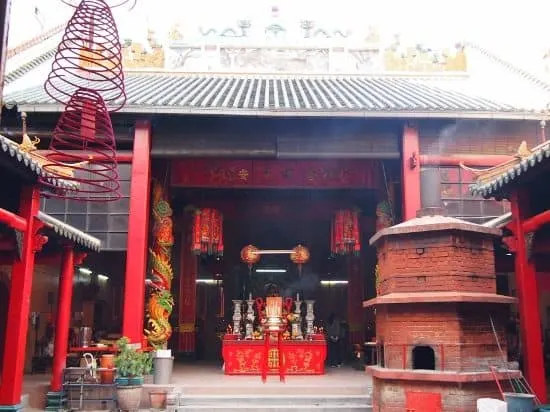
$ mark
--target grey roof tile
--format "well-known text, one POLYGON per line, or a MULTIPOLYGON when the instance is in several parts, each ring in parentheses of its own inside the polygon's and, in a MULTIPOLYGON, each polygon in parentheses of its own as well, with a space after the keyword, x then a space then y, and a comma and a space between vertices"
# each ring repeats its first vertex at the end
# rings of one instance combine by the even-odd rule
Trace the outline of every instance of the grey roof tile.
POLYGON ((496 197, 497 198, 504 198, 509 196, 508 189, 510 185, 517 182, 526 172, 542 166, 550 164, 550 140, 533 149, 531 154, 506 168, 503 166, 501 173, 496 176, 491 180, 487 181, 474 183, 469 187, 472 194, 482 196, 486 198, 496 197))
MULTIPOLYGON (((293 76, 190 74, 172 73, 130 73, 126 74, 127 103, 123 111, 136 111, 153 108, 156 112, 181 113, 219 113, 260 112, 302 113, 313 112, 332 113, 371 112, 375 113, 394 112, 412 113, 417 112, 445 112, 451 114, 461 112, 518 112, 524 110, 509 104, 440 87, 418 79, 389 76, 293 76)), ((55 104, 40 85, 28 89, 9 93, 4 100, 8 105, 32 106, 51 105, 55 104)))
POLYGON ((74 242, 84 247, 94 251, 99 252, 101 249, 102 244, 100 240, 73 227, 39 210, 38 214, 38 218, 49 227, 53 229, 57 235, 74 242))
POLYGON ((44 170, 37 161, 30 156, 27 152, 21 150, 15 142, 1 135, 0 136, 0 153, 10 157, 21 165, 21 167, 26 169, 36 176, 37 180, 40 176, 45 179, 55 187, 61 189, 68 190, 75 189, 74 183, 66 180, 58 179, 50 173, 44 170))

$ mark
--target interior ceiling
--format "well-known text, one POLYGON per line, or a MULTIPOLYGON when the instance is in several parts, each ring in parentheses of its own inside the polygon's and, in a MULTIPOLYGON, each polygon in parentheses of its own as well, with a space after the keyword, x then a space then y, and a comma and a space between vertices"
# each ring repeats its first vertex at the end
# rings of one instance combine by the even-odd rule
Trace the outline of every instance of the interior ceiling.
MULTIPOLYGON (((330 274, 335 275, 341 270, 341 262, 331 257, 330 247, 331 227, 331 218, 336 207, 358 207, 366 214, 375 214, 374 194, 364 190, 249 190, 245 189, 213 190, 185 190, 176 194, 182 206, 192 204, 196 206, 205 203, 210 207, 218 207, 224 213, 223 207, 231 203, 234 207, 231 213, 224 214, 224 239, 225 251, 223 260, 230 266, 240 263, 240 251, 244 246, 251 244, 261 249, 289 250, 301 243, 310 250, 310 260, 305 270, 323 276, 330 274), (273 215, 268 212, 264 214, 260 210, 265 204, 272 205, 286 204, 279 214, 273 215)), ((295 265, 291 262, 288 253, 279 255, 263 255, 256 268, 277 268, 295 270, 295 265)))

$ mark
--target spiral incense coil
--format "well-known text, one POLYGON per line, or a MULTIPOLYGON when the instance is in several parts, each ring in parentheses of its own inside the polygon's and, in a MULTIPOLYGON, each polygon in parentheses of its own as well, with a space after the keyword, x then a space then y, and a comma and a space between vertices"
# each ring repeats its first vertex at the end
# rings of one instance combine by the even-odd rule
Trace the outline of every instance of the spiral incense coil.
POLYGON ((70 101, 75 91, 81 87, 97 91, 111 111, 116 111, 124 106, 126 99, 122 61, 121 45, 116 24, 110 9, 104 0, 83 0, 77 8, 68 23, 53 62, 52 67, 44 86, 47 93, 54 100, 65 105, 70 101))
MULTIPOLYGON (((75 191, 57 192, 49 196, 84 201, 114 201, 120 199, 116 154, 115 138, 109 114, 100 94, 93 90, 82 88, 76 91, 59 120, 53 133, 49 152, 46 156, 47 162, 42 166, 45 170, 56 178, 72 183, 76 186, 75 191)), ((52 187, 51 183, 43 179, 42 184, 52 187)))
MULTIPOLYGON (((123 5, 129 2, 131 0, 113 0, 111 1, 105 1, 106 4, 112 9, 123 5)), ((83 1, 81 0, 61 0, 61 2, 71 7, 76 8, 83 1)), ((133 5, 130 7, 132 8, 134 7, 137 1, 138 0, 133 0, 133 5)))

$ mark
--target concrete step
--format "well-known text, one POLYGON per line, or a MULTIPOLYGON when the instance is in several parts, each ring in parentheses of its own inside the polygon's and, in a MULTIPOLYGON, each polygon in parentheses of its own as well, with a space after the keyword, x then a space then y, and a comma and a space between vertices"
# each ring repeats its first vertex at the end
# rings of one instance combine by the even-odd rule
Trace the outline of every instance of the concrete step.
POLYGON ((312 395, 289 395, 281 393, 277 395, 267 395, 263 394, 259 395, 235 395, 231 396, 221 395, 213 395, 209 396, 199 395, 181 395, 180 402, 177 411, 186 412, 203 411, 208 410, 213 412, 217 411, 230 412, 243 410, 250 411, 262 411, 267 410, 271 412, 276 412, 288 410, 303 412, 318 411, 327 411, 337 410, 340 412, 348 412, 371 411, 371 397, 368 395, 324 395, 320 394, 312 395))
POLYGON ((143 391, 144 395, 143 399, 148 399, 148 395, 150 391, 164 390, 168 392, 177 392, 188 395, 211 395, 214 393, 217 395, 249 395, 252 393, 259 395, 280 395, 286 393, 291 393, 305 395, 361 395, 370 393, 372 388, 367 385, 341 385, 335 386, 307 385, 297 384, 293 382, 287 384, 274 381, 268 383, 254 386, 244 382, 240 385, 236 384, 226 384, 213 386, 205 385, 199 386, 185 385, 161 385, 145 384, 143 391))
POLYGON ((329 412, 333 411, 344 412, 372 412, 372 406, 342 406, 330 405, 315 407, 301 406, 283 407, 279 405, 268 405, 256 406, 248 405, 239 407, 231 406, 226 407, 224 406, 208 406, 196 407, 192 406, 186 407, 181 407, 177 408, 176 412, 202 412, 206 411, 219 412, 238 412, 244 410, 248 412, 261 412, 265 411, 274 412, 284 412, 290 410, 294 412, 329 412))
POLYGON ((276 395, 257 394, 241 395, 233 395, 229 396, 225 395, 189 395, 183 394, 180 398, 180 406, 211 406, 224 405, 228 406, 255 405, 276 405, 288 407, 293 406, 322 406, 326 404, 344 406, 369 405, 371 401, 370 395, 343 395, 303 394, 295 395, 288 392, 294 392, 293 388, 288 388, 286 393, 283 392, 276 395))

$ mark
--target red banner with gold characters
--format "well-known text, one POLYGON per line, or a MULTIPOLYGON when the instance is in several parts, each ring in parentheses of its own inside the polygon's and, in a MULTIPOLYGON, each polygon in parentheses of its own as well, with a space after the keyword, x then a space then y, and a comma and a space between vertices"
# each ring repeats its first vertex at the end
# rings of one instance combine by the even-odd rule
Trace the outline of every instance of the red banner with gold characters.
POLYGON ((196 276, 198 263, 196 255, 194 255, 191 249, 192 241, 192 233, 191 229, 192 223, 188 217, 184 225, 181 253, 180 266, 179 309, 179 328, 178 351, 189 353, 195 352, 195 330, 196 308, 196 276))
MULTIPOLYGON (((282 346, 285 362, 285 375, 321 375, 325 373, 324 368, 325 360, 328 353, 325 340, 299 341, 283 341, 282 346)), ((222 351, 224 363, 225 375, 261 375, 262 367, 262 363, 264 359, 264 340, 242 340, 224 339, 222 351)), ((276 345, 269 348, 268 357, 268 374, 279 375, 279 352, 276 345)))
POLYGON ((272 187, 285 188, 353 188, 381 189, 378 166, 376 162, 372 160, 249 160, 217 159, 185 159, 172 162, 171 182, 172 186, 199 187, 235 187, 268 188, 272 187))

